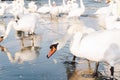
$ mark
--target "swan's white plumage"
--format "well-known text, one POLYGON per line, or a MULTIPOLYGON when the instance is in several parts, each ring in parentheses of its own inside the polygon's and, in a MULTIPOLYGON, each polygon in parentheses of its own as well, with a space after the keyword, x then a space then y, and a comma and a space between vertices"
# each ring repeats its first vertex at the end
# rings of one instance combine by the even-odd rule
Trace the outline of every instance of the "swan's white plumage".
POLYGON ((28 11, 29 13, 33 13, 37 11, 37 6, 34 1, 31 1, 28 5, 28 11))
POLYGON ((83 3, 83 0, 80 0, 80 7, 77 7, 73 8, 72 6, 72 8, 68 14, 67 18, 68 16, 68 18, 71 17, 80 17, 85 11, 85 7, 83 3))
POLYGON ((42 6, 38 8, 37 12, 45 14, 50 12, 50 9, 52 5, 51 4, 51 0, 48 0, 48 4, 42 6))
POLYGON ((21 19, 20 17, 20 21, 19 19, 17 23, 15 20, 12 20, 8 23, 7 28, 3 36, 4 36, 4 40, 7 36, 8 38, 9 33, 11 29, 12 28, 13 28, 17 31, 21 31, 33 33, 35 30, 35 29, 39 16, 38 14, 26 14, 28 15, 24 15, 21 19))
MULTIPOLYGON (((120 51, 120 39, 119 35, 120 33, 120 29, 105 30, 99 31, 95 31, 91 29, 84 28, 85 26, 80 23, 75 21, 75 22, 68 30, 66 34, 67 35, 71 35, 72 39, 70 46, 70 50, 72 54, 78 57, 82 57, 87 59, 90 60, 99 62, 101 61, 109 63, 112 67, 113 66, 120 61, 120 55, 119 57, 120 51), (107 59, 106 57, 107 55, 107 59)), ((58 47, 60 46, 61 42, 58 41, 57 44, 58 42, 58 47)), ((64 42, 66 40, 63 40, 63 44, 64 42)), ((66 36, 62 37, 65 38, 65 37, 66 36)))
POLYGON ((117 7, 117 3, 113 1, 111 1, 109 5, 110 6, 99 8, 95 13, 95 14, 98 18, 98 21, 99 25, 105 29, 112 29, 116 28, 119 29, 120 23, 119 21, 117 21, 118 16, 117 7))
POLYGON ((119 47, 120 45, 120 37, 119 39, 120 30, 111 30, 109 31, 100 31, 86 35, 85 38, 83 35, 83 38, 80 38, 81 34, 80 32, 74 34, 76 35, 73 38, 73 43, 71 45, 71 49, 70 49, 73 53, 75 55, 79 57, 83 57, 89 59, 89 60, 98 61, 104 61, 104 60, 108 62, 112 67, 114 65, 106 59, 106 57, 107 55, 109 59, 113 61, 116 60, 116 56, 118 58, 120 58, 120 56, 117 55, 119 54, 114 52, 120 52, 120 49, 116 49, 112 48, 114 44, 115 45, 119 47), (108 54, 110 53, 107 53, 108 51, 112 53, 109 54, 114 55, 113 57, 108 54))
POLYGON ((120 21, 117 21, 118 16, 117 18, 117 16, 109 15, 110 16, 106 16, 105 19, 105 28, 108 29, 120 29, 120 21))

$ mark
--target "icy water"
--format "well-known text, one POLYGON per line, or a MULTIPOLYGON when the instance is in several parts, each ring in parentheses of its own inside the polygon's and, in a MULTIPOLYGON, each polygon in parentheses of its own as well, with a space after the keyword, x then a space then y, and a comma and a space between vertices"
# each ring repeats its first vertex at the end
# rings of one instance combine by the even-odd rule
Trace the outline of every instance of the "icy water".
MULTIPOLYGON (((98 78, 93 78, 91 75, 93 72, 95 64, 94 62, 91 62, 91 67, 92 68, 88 67, 88 63, 87 60, 82 59, 78 58, 77 59, 75 64, 71 64, 68 62, 72 61, 73 55, 70 53, 69 48, 69 41, 65 46, 65 47, 55 53, 52 57, 48 59, 46 56, 47 55, 49 51, 49 47, 51 43, 60 38, 65 34, 66 30, 72 22, 72 21, 63 17, 59 17, 58 20, 59 21, 51 21, 50 18, 49 14, 43 15, 44 14, 40 14, 41 18, 40 17, 39 22, 36 28, 36 35, 31 36, 27 36, 22 39, 23 40, 19 39, 19 38, 14 30, 11 30, 9 37, 2 42, 0 44, 2 49, 3 47, 4 49, 4 51, 1 50, 0 53, 0 80, 105 80, 102 78, 108 78, 110 74, 109 70, 110 66, 104 63, 100 63, 99 70, 99 72, 104 76, 102 76, 98 78), (35 40, 33 41, 32 42, 31 37, 34 37, 35 40), (34 47, 33 45, 34 42, 34 47), (17 58, 20 57, 19 59, 17 58)), ((94 28, 97 30, 99 30, 99 26, 98 26, 96 18, 92 16, 93 14, 98 8, 106 5, 103 0, 101 3, 95 2, 91 0, 84 0, 84 3, 86 7, 86 11, 84 15, 80 17, 80 20, 83 21, 86 26, 94 28)), ((114 67, 116 68, 115 74, 115 77, 119 80, 120 80, 120 72, 119 65, 118 65, 114 67)), ((8 16, 7 15, 4 19, 4 23, 7 24, 8 22, 12 17, 8 16)), ((44 0, 42 2, 38 1, 36 2, 38 6, 41 6, 42 4, 48 2, 44 0)), ((56 0, 58 4, 62 4, 60 0, 56 0)), ((30 1, 26 1, 26 5, 28 2, 30 1)))

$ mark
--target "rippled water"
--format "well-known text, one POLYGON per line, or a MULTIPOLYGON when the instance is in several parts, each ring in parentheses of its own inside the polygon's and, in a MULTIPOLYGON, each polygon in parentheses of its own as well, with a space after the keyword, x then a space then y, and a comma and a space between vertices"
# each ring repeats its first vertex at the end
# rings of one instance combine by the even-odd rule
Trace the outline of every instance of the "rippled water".
MULTIPOLYGON (((40 13, 41 17, 37 26, 36 31, 35 31, 37 35, 32 36, 33 38, 34 36, 35 40, 36 41, 32 42, 31 37, 31 36, 26 37, 22 40, 18 38, 16 33, 13 29, 9 35, 10 36, 1 43, 0 44, 6 51, 5 52, 1 51, 0 52, 0 79, 3 80, 94 80, 96 79, 91 77, 92 73, 93 72, 95 63, 93 62, 91 62, 91 70, 88 66, 88 64, 86 60, 77 58, 76 62, 78 63, 74 64, 69 64, 69 63, 72 59, 73 55, 70 53, 69 48, 69 43, 66 44, 64 48, 60 50, 49 59, 48 60, 46 56, 48 52, 50 44, 55 40, 58 39, 63 36, 66 30, 70 24, 71 22, 70 20, 60 17, 57 22, 55 21, 51 21, 49 15, 41 15, 40 13), (18 56, 22 57, 21 58, 16 60, 14 59, 18 56), (35 47, 32 46, 33 42, 34 44, 35 47), (29 50, 31 50, 32 48, 33 52, 29 50)), ((99 7, 104 6, 105 6, 105 3, 103 2, 101 3, 95 2, 91 0, 84 0, 84 2, 86 6, 86 10, 85 15, 84 15, 80 18, 87 26, 97 29, 95 30, 99 30, 99 29, 96 18, 89 15, 92 15, 99 7)), ((105 66, 104 67, 102 62, 98 70, 106 76, 109 75, 109 66, 105 64, 104 63, 105 66)), ((8 16, 4 18, 5 23, 7 24, 7 22, 12 18, 8 16)), ((117 69, 116 73, 118 74, 117 77, 120 78, 119 73, 120 75, 120 69, 117 69)), ((39 1, 37 3, 40 7, 41 2, 39 1)), ((58 4, 62 3, 58 0, 57 0, 58 4)), ((42 3, 43 3, 47 2, 43 0, 42 3)), ((100 80, 102 80, 102 78, 97 79, 100 80)))

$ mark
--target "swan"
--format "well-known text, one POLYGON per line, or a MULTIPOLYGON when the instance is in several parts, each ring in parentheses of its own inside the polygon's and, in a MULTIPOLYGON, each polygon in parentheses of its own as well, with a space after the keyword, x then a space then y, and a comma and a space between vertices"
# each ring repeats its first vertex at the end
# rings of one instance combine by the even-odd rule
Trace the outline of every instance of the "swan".
MULTIPOLYGON (((111 1, 107 7, 103 7, 98 9, 98 10, 94 13, 97 17, 98 18, 98 22, 101 27, 103 27, 104 29, 106 29, 107 24, 108 25, 108 23, 112 24, 111 22, 113 22, 113 20, 114 20, 114 22, 118 19, 116 17, 117 16, 117 8, 116 7, 117 7, 117 3, 114 2, 114 1, 111 1), (115 18, 117 19, 115 20, 115 18), (109 20, 109 19, 111 19, 109 20), (114 19, 113 19, 114 18, 114 19), (111 20, 111 21, 110 21, 111 20)), ((109 24, 109 27, 111 28, 109 24)), ((117 26, 115 25, 115 26, 117 26)), ((112 26, 112 25, 111 26, 112 26)))
POLYGON ((37 6, 34 1, 30 1, 32 2, 28 3, 28 11, 29 13, 33 13, 37 11, 37 6))
POLYGON ((50 14, 51 20, 57 20, 57 16, 59 15, 59 11, 58 6, 57 6, 55 1, 53 1, 52 4, 52 6, 51 6, 49 14, 50 14))
POLYGON ((40 13, 45 14, 50 12, 50 9, 52 5, 51 4, 51 0, 48 0, 48 4, 43 6, 39 8, 38 8, 37 12, 40 13))
MULTIPOLYGON (((104 13, 98 13, 98 15, 97 15, 99 20, 99 24, 104 26, 101 26, 105 29, 112 29, 117 28, 115 29, 120 29, 119 27, 120 25, 120 21, 118 20, 117 11, 117 4, 112 1, 111 1, 109 6, 105 8, 104 9, 103 11, 107 11, 104 13), (102 24, 103 21, 104 24, 102 24)), ((101 8, 101 12, 102 10, 103 8, 101 8)), ((100 9, 99 8, 99 10, 100 10, 100 9)), ((96 11, 96 13, 97 13, 97 12, 96 11)))
MULTIPOLYGON (((74 31, 72 30, 74 30, 74 26, 75 26, 77 30, 83 29, 86 31, 83 31, 87 34, 95 31, 94 29, 88 28, 84 25, 82 21, 79 21, 79 19, 72 19, 71 23, 72 22, 70 25, 71 25, 66 32, 62 39, 57 40, 52 43, 53 45, 57 43, 59 43, 58 47, 57 45, 57 50, 59 50, 64 47, 68 40, 71 40, 71 38, 73 35, 74 31), (80 27, 80 25, 82 26, 84 27, 80 27)), ((72 60, 72 62, 74 62, 76 57, 75 55, 72 60)), ((48 59, 51 55, 47 55, 48 59)))
MULTIPOLYGON (((106 3, 109 3, 113 1, 117 4, 117 7, 115 8, 116 10, 116 17, 117 15, 119 19, 120 17, 120 5, 119 7, 120 3, 120 0, 106 0, 106 3)), ((113 10, 114 10, 114 9, 113 8, 113 10)))
POLYGON ((114 1, 111 1, 106 7, 102 7, 96 10, 98 11, 94 12, 94 13, 96 16, 103 15, 109 15, 110 14, 115 15, 116 13, 115 14, 117 5, 114 1))
POLYGON ((62 3, 62 5, 58 6, 59 12, 59 14, 68 14, 68 13, 70 10, 72 3, 68 3, 68 2, 67 0, 67 5, 65 1, 66 0, 63 0, 62 3))
POLYGON ((79 4, 75 1, 77 0, 71 0, 71 9, 74 9, 79 7, 79 4))
MULTIPOLYGON (((70 27, 70 30, 69 28, 68 33, 72 31, 73 37, 72 35, 72 40, 70 46, 70 50, 72 54, 78 57, 86 58, 87 59, 92 61, 101 62, 106 62, 112 67, 110 68, 111 74, 111 80, 113 80, 114 74, 114 65, 120 62, 120 47, 119 49, 120 45, 120 36, 119 38, 120 31, 119 29, 105 30, 95 31, 91 32, 86 35, 86 29, 81 29, 83 28, 78 29, 78 26, 73 26, 75 27, 70 27)), ((47 55, 48 58, 54 54, 58 49, 59 51, 60 45, 61 47, 61 41, 60 43, 59 41, 55 43, 50 46, 50 50, 48 54, 47 55)), ((97 67, 96 71, 97 73, 97 69, 98 69, 97 67)), ((64 41, 66 40, 62 40, 64 41)), ((63 44, 65 42, 62 43, 63 44)))
POLYGON ((17 31, 22 31, 27 32, 31 34, 33 34, 35 30, 36 25, 38 20, 39 14, 28 14, 26 15, 25 15, 21 18, 17 21, 19 22, 17 22, 14 20, 9 21, 8 26, 7 24, 7 28, 3 36, 0 37, 0 42, 8 37, 8 36, 10 32, 11 28, 15 28, 13 29, 17 31))
POLYGON ((116 20, 119 18, 117 16, 109 15, 110 16, 106 16, 105 19, 105 29, 116 29, 114 28, 119 29, 120 29, 120 21, 116 20))
POLYGON ((83 3, 83 0, 80 0, 80 6, 82 7, 74 8, 70 9, 70 12, 69 12, 67 17, 69 18, 72 17, 80 17, 85 11, 85 7, 83 3))
POLYGON ((17 19, 20 18, 24 13, 25 8, 24 5, 24 1, 22 0, 21 1, 17 0, 18 1, 12 1, 11 5, 10 3, 9 6, 7 8, 7 12, 13 15, 15 20, 19 20, 17 19))
POLYGON ((1 3, 0 4, 0 16, 4 17, 6 10, 7 6, 8 8, 8 3, 4 2, 3 2, 1 3))

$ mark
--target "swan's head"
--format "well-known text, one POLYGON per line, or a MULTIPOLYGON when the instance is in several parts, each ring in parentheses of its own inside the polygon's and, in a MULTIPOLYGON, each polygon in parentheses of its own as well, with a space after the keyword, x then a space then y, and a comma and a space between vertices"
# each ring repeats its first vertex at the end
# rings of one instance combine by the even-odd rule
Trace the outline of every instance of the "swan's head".
POLYGON ((0 38, 0 42, 1 42, 6 39, 8 35, 4 34, 6 35, 2 35, 0 38))
POLYGON ((2 46, 0 46, 1 51, 5 51, 5 48, 2 46))
POLYGON ((1 36, 0 38, 0 42, 2 42, 4 40, 4 36, 1 36))
POLYGON ((47 53, 47 58, 50 58, 57 50, 58 43, 54 44, 53 43, 50 47, 50 50, 48 54, 47 53))
POLYGON ((54 0, 52 3, 52 6, 56 6, 56 2, 54 0))
POLYGON ((108 5, 111 1, 112 0, 106 0, 106 2, 108 5))

